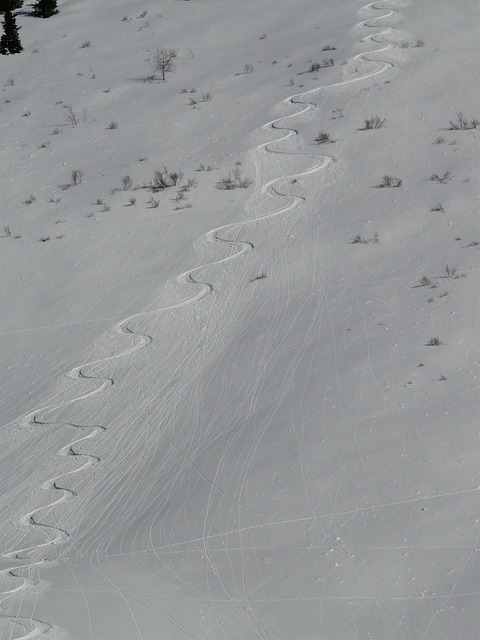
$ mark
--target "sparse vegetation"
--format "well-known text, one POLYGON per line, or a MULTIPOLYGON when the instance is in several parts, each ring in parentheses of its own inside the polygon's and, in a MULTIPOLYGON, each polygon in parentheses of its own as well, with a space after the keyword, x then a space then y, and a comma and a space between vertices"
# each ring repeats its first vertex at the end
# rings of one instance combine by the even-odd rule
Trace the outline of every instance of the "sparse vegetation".
POLYGON ((331 138, 330 134, 329 134, 325 132, 320 132, 314 140, 316 142, 319 144, 331 143, 335 143, 336 141, 337 140, 331 138))
POLYGON ((89 115, 88 109, 84 108, 79 112, 70 104, 64 104, 63 108, 67 118, 68 123, 73 127, 77 127, 80 122, 87 122, 89 115))
POLYGON ((449 120, 449 126, 450 130, 466 130, 473 129, 477 128, 480 124, 480 119, 475 119, 469 120, 465 118, 462 112, 456 112, 456 120, 449 120))
POLYGON ((122 177, 121 181, 122 189, 126 191, 130 190, 131 189, 133 185, 133 181, 131 177, 132 176, 127 175, 122 177))
POLYGON ((150 185, 153 190, 156 191, 167 189, 177 185, 182 181, 183 177, 183 173, 180 171, 170 171, 165 167, 163 171, 157 170, 154 173, 154 175, 150 185))
POLYGON ((383 119, 378 116, 372 116, 370 117, 365 119, 365 123, 364 130, 373 130, 381 128, 385 125, 386 121, 385 117, 383 119))
POLYGON ((218 182, 216 186, 220 189, 225 190, 233 190, 239 188, 247 188, 254 182, 248 178, 242 178, 241 174, 241 170, 237 167, 229 172, 228 176, 221 178, 218 182))
POLYGON ((385 174, 387 175, 384 175, 378 187, 381 188, 397 187, 401 187, 403 182, 400 178, 390 175, 385 174))
POLYGON ((379 243, 379 235, 376 231, 373 236, 369 238, 366 238, 362 236, 357 234, 351 242, 351 244, 360 244, 375 243, 379 243))
POLYGON ((324 59, 321 63, 319 62, 312 62, 308 70, 308 72, 312 73, 317 71, 321 69, 322 68, 329 67, 334 65, 334 61, 333 57, 328 59, 324 59))
POLYGON ((432 174, 429 179, 432 181, 442 184, 445 184, 452 179, 453 175, 449 172, 451 171, 447 171, 442 175, 441 176, 436 173, 432 174))
POLYGON ((84 175, 82 170, 80 169, 73 169, 71 173, 71 182, 72 186, 76 186, 82 183, 83 175, 84 175))
POLYGON ((427 341, 426 346, 438 346, 442 344, 443 344, 439 338, 437 337, 432 337, 427 341))

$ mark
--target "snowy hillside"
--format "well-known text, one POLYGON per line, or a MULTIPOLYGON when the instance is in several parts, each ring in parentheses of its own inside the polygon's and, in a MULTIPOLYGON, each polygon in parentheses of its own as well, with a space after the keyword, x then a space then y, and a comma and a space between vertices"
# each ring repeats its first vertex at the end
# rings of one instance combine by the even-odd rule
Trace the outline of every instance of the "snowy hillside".
POLYGON ((385 0, 364 4, 358 0, 59 0, 59 14, 44 20, 32 16, 28 5, 16 12, 24 52, 0 57, 2 310, 0 327, 2 420, 0 458, 0 639, 143 640, 472 640, 480 634, 479 388, 480 206, 479 4, 474 0, 385 0), (154 63, 162 49, 175 52, 164 79, 154 63))

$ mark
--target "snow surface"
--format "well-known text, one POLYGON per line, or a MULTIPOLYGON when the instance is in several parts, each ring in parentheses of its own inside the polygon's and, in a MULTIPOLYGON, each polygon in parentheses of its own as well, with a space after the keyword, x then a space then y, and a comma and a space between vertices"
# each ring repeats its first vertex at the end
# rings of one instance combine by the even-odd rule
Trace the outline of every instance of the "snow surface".
POLYGON ((2 170, 1 196, 2 257, 2 421, 0 457, 0 639, 164 640, 466 640, 480 637, 479 466, 479 129, 449 131, 456 112, 479 119, 479 6, 477 0, 391 0, 365 4, 357 0, 141 0, 67 0, 56 17, 41 21, 19 11, 24 53, 1 59, 2 170), (149 187, 153 172, 166 166, 198 181, 180 200, 177 187, 154 194, 149 187), (152 51, 162 47, 177 49, 176 69, 164 82, 150 78, 152 51), (237 167, 253 184, 247 189, 221 190, 216 183, 237 167), (364 131, 365 118, 376 115, 387 120, 381 129, 364 131), (384 174, 402 178, 400 188, 378 188, 384 174), (336 64, 309 73, 310 64, 332 56, 336 64), (78 127, 68 123, 65 104, 79 115, 78 127), (335 143, 315 144, 319 132, 328 132, 335 143), (70 184, 73 169, 83 170, 81 185, 70 184), (120 178, 131 175, 135 188, 123 191, 120 178), (444 184, 428 178, 449 172, 444 184))

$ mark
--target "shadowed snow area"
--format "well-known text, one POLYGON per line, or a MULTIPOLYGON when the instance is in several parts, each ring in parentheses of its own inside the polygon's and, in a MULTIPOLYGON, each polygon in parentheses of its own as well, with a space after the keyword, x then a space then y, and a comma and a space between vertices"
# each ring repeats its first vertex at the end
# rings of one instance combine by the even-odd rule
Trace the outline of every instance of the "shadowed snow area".
POLYGON ((0 640, 227 640, 474 640, 479 634, 479 329, 480 199, 479 6, 475 0, 382 0, 364 5, 357 0, 141 0, 59 0, 59 15, 43 20, 32 17, 29 4, 16 13, 24 52, 0 57, 2 313, 0 326, 2 419, 0 457, 0 640), (174 67, 163 79, 153 67, 156 49, 175 50, 174 67))

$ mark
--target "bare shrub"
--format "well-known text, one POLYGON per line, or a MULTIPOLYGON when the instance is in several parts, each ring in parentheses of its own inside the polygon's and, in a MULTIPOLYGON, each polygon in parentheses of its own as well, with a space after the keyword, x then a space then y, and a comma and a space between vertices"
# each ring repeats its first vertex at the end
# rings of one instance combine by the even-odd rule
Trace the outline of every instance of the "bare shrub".
POLYGON ((188 192, 193 188, 197 186, 197 181, 195 178, 191 178, 187 180, 186 184, 182 185, 180 188, 180 192, 184 193, 188 192))
POLYGON ((84 175, 82 170, 80 169, 73 169, 71 173, 71 182, 72 186, 76 186, 82 183, 83 175, 84 175))
POLYGON ((451 171, 445 171, 443 175, 439 175, 435 173, 430 176, 430 180, 441 184, 445 184, 452 179, 453 175, 449 172, 451 171))
POLYGON ((80 117, 78 113, 71 104, 67 104, 62 106, 65 111, 68 123, 72 126, 76 127, 79 123, 80 121, 80 117))
POLYGON ((85 40, 80 46, 79 48, 89 48, 91 45, 91 41, 89 40, 85 40))
POLYGON ((444 137, 440 136, 438 136, 434 141, 435 144, 443 144, 445 141, 444 137))
POLYGON ((443 344, 439 338, 437 337, 432 337, 427 341, 426 346, 438 346, 442 344, 443 344))
POLYGON ((130 197, 128 202, 128 206, 132 206, 136 204, 137 199, 134 197, 130 197))
POLYGON ((170 171, 165 167, 163 171, 155 170, 153 178, 151 183, 151 187, 154 191, 163 190, 178 185, 182 181, 183 177, 183 172, 179 171, 170 171))
POLYGON ((373 130, 381 128, 385 125, 386 121, 385 117, 383 119, 378 116, 372 116, 369 118, 365 119, 365 123, 364 130, 373 130))
POLYGON ((403 182, 400 178, 386 174, 386 175, 383 176, 382 180, 378 186, 379 188, 400 187, 401 187, 403 182))
POLYGON ((86 122, 89 117, 89 112, 87 108, 82 108, 81 112, 79 112, 70 104, 64 104, 63 108, 66 114, 67 120, 70 125, 74 127, 78 126, 79 122, 86 122))
POLYGON ((336 50, 336 47, 331 45, 325 45, 322 49, 322 51, 327 51, 336 50))
POLYGON ((150 206, 150 208, 158 208, 160 203, 159 200, 152 197, 148 202, 147 204, 151 205, 150 206))
POLYGON ((115 130, 119 128, 118 122, 114 121, 112 121, 107 125, 107 129, 111 130, 115 130))
POLYGON ((424 275, 419 280, 419 285, 422 286, 431 286, 432 284, 432 283, 431 279, 424 275))
POLYGON ((331 143, 335 143, 336 141, 337 140, 331 138, 330 134, 329 134, 325 132, 320 132, 316 138, 313 140, 319 144, 331 143))
POLYGON ((450 130, 463 130, 474 129, 480 125, 480 120, 476 119, 469 120, 464 117, 463 113, 460 111, 456 113, 456 120, 449 120, 450 130))
POLYGON ((423 40, 421 39, 417 39, 416 44, 414 45, 417 49, 418 48, 424 47, 425 44, 423 40))
POLYGON ((434 205, 430 208, 431 213, 432 212, 444 212, 444 208, 442 204, 440 203, 438 203, 434 205))
POLYGON ((351 244, 362 244, 375 243, 379 243, 380 240, 379 235, 376 231, 373 236, 369 238, 366 238, 362 236, 357 234, 351 242, 351 244))
POLYGON ((26 205, 30 205, 34 203, 36 201, 36 197, 32 194, 30 194, 24 201, 23 203, 26 205))
POLYGON ((122 187, 123 190, 127 191, 131 189, 133 185, 133 181, 130 175, 127 175, 122 177, 121 181, 122 187))
POLYGON ((239 188, 248 188, 254 182, 248 178, 242 178, 240 168, 236 167, 229 172, 228 176, 221 178, 218 182, 216 186, 220 189, 225 190, 233 190, 239 188))
POLYGON ((455 267, 449 267, 448 263, 445 268, 445 277, 448 278, 457 278, 457 268, 455 267))

